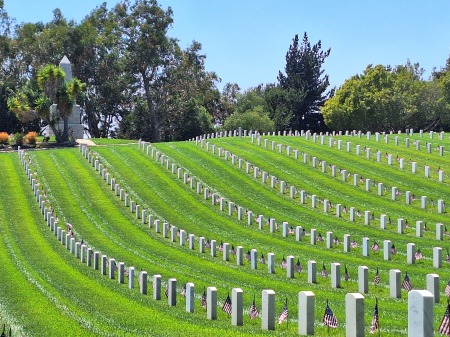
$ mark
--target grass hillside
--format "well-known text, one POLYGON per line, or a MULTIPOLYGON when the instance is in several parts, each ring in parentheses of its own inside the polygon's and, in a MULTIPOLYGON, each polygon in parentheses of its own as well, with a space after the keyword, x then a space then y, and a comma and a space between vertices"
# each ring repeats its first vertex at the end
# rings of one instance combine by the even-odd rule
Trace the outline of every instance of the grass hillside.
POLYGON ((17 153, 0 153, 0 192, 3 198, 0 208, 0 323, 12 328, 13 336, 210 336, 219 334, 223 336, 289 336, 298 334, 297 319, 298 291, 308 290, 315 293, 316 336, 345 336, 345 293, 358 292, 358 266, 369 267, 369 291, 365 296, 365 320, 368 334, 376 298, 379 302, 380 325, 383 336, 407 336, 407 291, 402 289, 402 299, 389 298, 389 269, 398 269, 408 274, 415 289, 426 289, 426 274, 437 273, 440 277, 441 301, 434 307, 436 330, 448 304, 443 290, 450 278, 450 264, 445 260, 450 238, 446 233, 441 242, 436 237, 436 224, 441 223, 450 229, 449 212, 438 213, 438 200, 450 203, 450 143, 448 133, 441 140, 436 133, 431 139, 429 135, 388 135, 389 140, 354 136, 316 137, 261 136, 259 140, 248 137, 217 138, 200 141, 149 144, 117 140, 93 140, 97 145, 89 148, 89 156, 96 160, 137 205, 161 223, 166 222, 195 236, 195 247, 191 251, 188 241, 184 246, 167 238, 136 216, 87 159, 78 148, 56 149, 26 152, 26 160, 47 207, 52 209, 60 227, 65 230, 71 223, 77 241, 136 270, 134 288, 113 280, 74 257, 49 229, 31 188, 30 182, 17 153), (247 260, 239 267, 233 254, 226 262, 219 250, 214 258, 207 247, 204 253, 199 252, 199 237, 243 248, 244 254, 255 248, 259 257, 275 253, 275 274, 268 273, 268 267, 258 262, 257 270, 247 260), (286 298, 289 306, 289 321, 278 325, 275 331, 262 331, 260 317, 251 321, 248 311, 255 296, 257 308, 261 311, 261 291, 272 288, 276 294, 276 316, 281 314, 286 298), (230 317, 220 309, 232 288, 242 288, 244 295, 244 326, 232 327, 230 317), (218 320, 208 320, 201 299, 204 288, 215 286, 218 292, 218 320), (291 255, 302 264, 303 270, 290 280, 280 265, 283 258, 291 255), (195 312, 187 313, 181 289, 187 281, 195 284, 195 312), (322 263, 329 273, 333 262, 341 263, 341 288, 332 289, 330 276, 321 277, 322 263), (328 331, 322 320, 327 300, 340 322, 339 328, 328 331), (163 293, 170 277, 177 280, 177 306, 170 307, 163 293), (329 249, 324 241, 311 245, 311 228, 325 238, 328 231, 340 242, 329 249), (424 256, 413 265, 407 265, 406 248, 408 243, 414 243, 424 256), (162 276, 162 301, 153 300, 152 281, 155 274, 162 276), (383 240, 391 240, 398 251, 389 262, 383 259, 383 240), (283 222, 294 230, 298 226, 304 228, 307 236, 298 242, 293 234, 283 235, 283 222), (308 284, 307 267, 309 259, 317 261, 317 283, 308 284), (142 270, 149 274, 147 295, 140 294, 137 274, 142 270), (433 247, 442 247, 442 268, 433 269, 433 247), (380 249, 363 256, 362 243, 367 236, 370 247, 377 241, 380 249), (359 245, 344 253, 343 243, 345 233, 359 245), (416 224, 420 220, 424 229, 421 238, 416 235, 416 224), (380 216, 386 214, 387 229, 380 229, 380 216), (220 202, 212 203, 213 196, 224 201, 224 210, 220 211, 220 202), (403 234, 398 233, 398 218, 403 218, 403 234), (373 281, 378 268, 381 281, 378 286, 373 281), (355 208, 355 220, 350 222, 349 209, 355 208), (427 208, 421 208, 421 196, 426 196, 427 208), (391 190, 394 186, 399 190, 394 201, 391 190), (344 266, 348 269, 350 280, 344 279, 344 266), (408 190, 411 195, 410 205, 404 199, 408 190), (242 220, 238 219, 237 207, 242 207, 242 220), (338 203, 343 211, 340 217, 336 216, 338 203), (303 204, 300 199, 302 189, 307 197, 303 204), (369 224, 365 224, 365 211, 369 211, 369 224), (260 214, 263 220, 261 227, 255 220, 260 214), (382 195, 378 193, 378 182, 383 184, 382 195), (291 198, 290 187, 295 186, 295 197, 291 198), (249 225, 246 212, 254 214, 249 225), (366 190, 366 179, 370 179, 370 191, 366 190), (444 146, 443 156, 439 154, 438 146, 444 146), (425 166, 429 167, 429 177, 425 177, 425 166), (392 165, 388 164, 388 155, 393 157, 392 165), (234 203, 231 214, 228 209, 230 202, 234 203), (201 185, 201 193, 197 193, 197 182, 201 185), (418 168, 412 173, 413 161, 418 168), (312 198, 318 203, 312 208, 312 198), (270 218, 275 225, 270 229, 270 218), (358 175, 355 187, 354 174, 358 175))

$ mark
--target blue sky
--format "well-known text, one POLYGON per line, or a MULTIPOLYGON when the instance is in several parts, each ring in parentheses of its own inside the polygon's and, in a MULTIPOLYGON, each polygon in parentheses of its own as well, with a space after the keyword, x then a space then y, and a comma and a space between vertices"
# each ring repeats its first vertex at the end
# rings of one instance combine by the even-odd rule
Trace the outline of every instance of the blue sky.
MULTIPOLYGON (((158 0, 163 7, 171 6, 174 13, 174 24, 168 35, 179 39, 181 47, 186 48, 193 39, 200 42, 207 57, 206 68, 217 73, 222 80, 219 87, 228 82, 235 82, 244 90, 262 83, 276 82, 278 71, 284 69, 286 53, 295 34, 301 37, 306 30, 311 44, 321 40, 323 49, 331 48, 331 53, 324 65, 325 72, 329 75, 331 84, 338 87, 351 76, 362 72, 368 64, 396 65, 405 63, 409 57, 412 63, 418 62, 426 71, 424 77, 428 79, 433 67, 441 68, 450 54, 450 0, 421 1, 415 0, 379 0, 375 1, 347 0, 312 0, 308 1, 300 0, 158 0)), ((16 18, 17 22, 51 21, 53 8, 60 8, 65 17, 79 22, 98 5, 105 1, 91 0, 64 1, 58 0, 5 0, 5 8, 10 17, 16 18)), ((106 1, 111 7, 118 1, 106 1)))

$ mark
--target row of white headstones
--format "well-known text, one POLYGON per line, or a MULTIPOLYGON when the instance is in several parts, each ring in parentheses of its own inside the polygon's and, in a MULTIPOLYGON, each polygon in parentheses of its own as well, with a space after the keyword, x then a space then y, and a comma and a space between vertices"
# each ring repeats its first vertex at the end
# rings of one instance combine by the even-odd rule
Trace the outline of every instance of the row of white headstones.
MULTIPOLYGON (((61 243, 65 245, 76 258, 80 258, 81 262, 100 270, 102 275, 108 274, 111 279, 115 279, 115 271, 118 270, 118 283, 124 283, 125 265, 122 261, 116 265, 115 258, 110 258, 97 252, 92 252, 91 248, 77 241, 56 224, 50 212, 45 212, 49 205, 43 198, 37 178, 31 171, 23 151, 19 150, 19 154, 40 207, 49 227, 61 243), (109 274, 106 270, 109 265, 109 274)), ((427 284, 433 285, 430 290, 438 293, 434 295, 429 291, 421 290, 411 291, 408 296, 409 320, 408 328, 415 331, 419 328, 424 332, 423 336, 428 336, 433 329, 432 323, 434 319, 428 320, 433 312, 433 303, 439 295, 439 276, 431 273, 427 278, 427 284), (421 326, 417 326, 417 322, 422 322, 421 326), (417 308, 423 309, 418 314, 417 308)), ((350 293, 345 296, 346 304, 346 331, 352 335, 358 336, 364 333, 364 297, 358 293, 350 293)), ((300 334, 314 334, 314 304, 315 298, 313 293, 309 291, 303 291, 298 294, 298 329, 300 334)), ((275 292, 271 290, 262 290, 261 326, 263 330, 275 330, 275 292)), ((238 326, 243 324, 243 291, 239 288, 232 288, 232 306, 231 323, 238 326)), ((207 319, 217 319, 217 287, 207 287, 207 319)), ((194 283, 186 283, 186 311, 193 312, 194 308, 194 283)), ((170 278, 168 282, 167 296, 169 305, 176 306, 176 278, 170 278)), ((400 298, 400 270, 390 270, 391 289, 396 289, 400 298)), ((161 300, 161 275, 153 275, 153 296, 155 300, 161 300)), ((332 283, 337 287, 340 282, 340 264, 334 263, 332 267, 332 283)), ((147 273, 143 270, 139 276, 140 292, 147 295, 147 273)), ((362 265, 359 269, 359 278, 368 290, 368 268, 362 265)), ((128 267, 129 287, 134 288, 134 267, 128 267)), ((294 266, 294 259, 291 255, 288 259, 288 265, 294 266)), ((308 263, 308 270, 313 270, 313 263, 308 263)), ((175 237, 176 228, 172 233, 172 242, 175 237)), ((98 165, 97 170, 102 171, 98 165)))
MULTIPOLYGON (((145 151, 168 169, 172 168, 172 174, 178 173, 178 179, 183 179, 185 184, 190 184, 193 189, 198 178, 189 174, 189 172, 185 171, 161 152, 156 150, 156 148, 150 144, 145 142, 141 142, 138 147, 145 151)), ((201 181, 197 181, 197 193, 201 193, 203 189, 205 199, 211 198, 213 206, 217 204, 218 199, 221 212, 225 210, 228 203, 228 211, 229 217, 233 215, 235 208, 237 208, 237 212, 238 220, 243 220, 243 206, 235 206, 235 203, 221 196, 217 193, 210 194, 213 189, 204 185, 201 181)), ((433 268, 441 268, 442 264, 442 248, 438 247, 433 247, 433 268)), ((414 264, 416 260, 416 251, 414 242, 407 245, 407 264, 414 264)), ((391 240, 384 240, 384 260, 391 260, 391 248, 392 244, 391 240)), ((362 243, 362 252, 363 256, 368 256, 370 251, 369 238, 364 237, 362 243)), ((345 234, 343 245, 344 252, 349 252, 351 248, 351 238, 349 234, 345 234)), ((328 249, 334 247, 333 232, 330 231, 326 233, 326 245, 328 249)), ((443 241, 444 228, 442 223, 438 223, 436 227, 437 240, 443 241)), ((417 237, 422 237, 423 233, 423 222, 419 220, 416 224, 416 233, 417 237)), ((295 231, 296 240, 301 242, 303 235, 303 228, 300 226, 296 226, 295 231)), ((282 222, 282 231, 283 237, 289 236, 290 229, 288 222, 282 222)), ((277 228, 276 220, 273 218, 268 219, 269 227, 271 233, 276 232, 277 228)), ((317 241, 316 229, 311 229, 310 234, 311 244, 315 245, 317 241)), ((263 229, 264 215, 260 215, 255 219, 259 225, 259 229, 263 229)), ((247 225, 252 224, 253 211, 247 209, 247 225)), ((403 233, 404 223, 404 218, 399 218, 398 223, 399 233, 403 233)), ((381 228, 386 229, 386 215, 381 215, 382 223, 381 228)), ((355 215, 354 207, 349 208, 355 215)), ((225 159, 227 159, 226 154, 229 151, 225 151, 225 159)), ((368 217, 367 212, 365 212, 365 217, 368 217)), ((335 207, 340 208, 339 204, 335 207)))
MULTIPOLYGON (((237 163, 241 169, 245 161, 246 172, 250 174, 252 166, 256 178, 260 172, 259 168, 254 166, 249 162, 242 159, 219 147, 218 155, 226 160, 231 157, 232 165, 237 163)), ((263 182, 267 182, 270 177, 271 188, 276 188, 276 184, 280 185, 280 192, 284 193, 285 181, 278 181, 276 177, 264 171, 262 172, 263 182)), ((436 239, 442 242, 444 234, 444 227, 441 222, 436 225, 436 239)), ((423 237, 423 221, 416 221, 416 237, 423 237)), ((386 214, 380 214, 380 229, 387 229, 388 218, 386 214)), ((404 233, 405 222, 404 218, 397 219, 397 229, 400 234, 404 233)), ((356 207, 349 207, 350 221, 355 221, 357 216, 356 207)), ((210 145, 209 142, 203 143, 202 139, 198 144, 206 146, 206 151, 210 150, 215 154, 215 144, 210 145)), ((350 251, 350 236, 344 235, 344 251, 350 251)), ((364 211, 364 224, 370 225, 371 211, 364 211)), ((276 230, 276 226, 275 219, 269 219, 269 227, 272 233, 276 230)), ((335 204, 336 216, 340 217, 342 213, 342 204, 335 204)), ((324 212, 328 214, 330 207, 330 202, 326 199, 323 200, 324 208, 324 212)), ((306 192, 302 190, 299 192, 301 204, 306 202, 306 192)), ((311 195, 311 205, 314 209, 318 202, 317 196, 311 195)), ((290 190, 291 198, 295 198, 297 192, 295 186, 290 186, 290 190)), ((364 243, 368 240, 366 237, 363 241, 363 255, 368 255, 369 250, 364 243)), ((327 247, 332 247, 333 243, 329 232, 327 235, 327 247)), ((287 236, 288 226, 286 222, 283 222, 283 236, 287 236)), ((315 245, 316 241, 315 229, 311 235, 311 243, 315 245)), ((234 206, 234 202, 228 201, 230 216, 234 206)), ((222 211, 224 208, 225 198, 220 198, 220 206, 222 211)), ((301 230, 296 232, 297 240, 301 239, 301 234, 302 228, 296 227, 301 230)), ((407 257, 407 263, 414 263, 414 258, 411 258, 408 252, 407 257)), ((260 215, 257 219, 261 229, 263 216, 260 215)), ((390 259, 390 253, 385 251, 385 259, 390 259)), ((441 258, 437 254, 435 265, 441 265, 437 261, 441 258)), ((238 206, 238 219, 241 220, 239 210, 243 208, 238 206)), ((158 155, 165 159, 159 152, 155 152, 158 160, 158 155)), ((251 211, 248 211, 249 217, 253 216, 251 211)), ((185 173, 185 181, 188 176, 188 173, 185 173)), ((154 156, 154 147, 152 150, 152 156, 154 156)), ((196 177, 190 177, 191 182, 196 177)), ((413 256, 416 253, 412 252, 413 256)), ((249 220, 249 224, 252 222, 249 220)))

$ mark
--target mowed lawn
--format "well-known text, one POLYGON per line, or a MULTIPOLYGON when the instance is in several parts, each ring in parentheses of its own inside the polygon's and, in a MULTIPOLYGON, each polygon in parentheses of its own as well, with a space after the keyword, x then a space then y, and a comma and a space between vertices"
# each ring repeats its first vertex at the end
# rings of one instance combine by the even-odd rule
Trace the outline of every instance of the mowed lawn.
POLYGON ((345 293, 358 291, 358 266, 364 265, 369 267, 369 292, 366 297, 365 323, 369 332, 375 300, 379 300, 381 329, 384 336, 407 336, 407 292, 402 290, 402 299, 389 299, 389 269, 398 269, 408 273, 415 289, 426 288, 426 273, 440 274, 441 302, 435 305, 435 327, 439 325, 446 306, 444 288, 450 278, 449 265, 444 259, 450 242, 446 234, 443 241, 436 241, 436 222, 450 228, 448 213, 437 213, 437 200, 442 199, 448 204, 450 163, 447 153, 440 157, 436 146, 450 147, 448 139, 422 139, 416 134, 410 138, 410 148, 404 146, 405 135, 399 135, 399 145, 395 145, 391 134, 389 143, 348 136, 335 137, 334 141, 342 140, 342 150, 328 146, 328 136, 324 145, 301 137, 261 137, 259 145, 249 137, 207 139, 202 146, 193 142, 159 143, 140 150, 136 141, 102 140, 91 151, 134 202, 154 218, 195 235, 195 250, 164 237, 134 215, 77 148, 28 152, 30 165, 64 229, 67 222, 72 224, 78 241, 82 240, 95 251, 149 273, 148 295, 139 294, 137 274, 134 289, 110 279, 82 263, 58 242, 46 224, 17 153, 0 154, 1 171, 0 190, 5 198, 0 209, 2 280, 0 284, 0 319, 19 336, 63 336, 92 335, 101 336, 262 335, 297 335, 297 300, 299 291, 310 290, 316 294, 315 317, 317 335, 345 336, 345 293), (201 235, 207 239, 243 247, 244 255, 251 249, 257 249, 258 258, 269 253, 275 253, 275 274, 269 274, 265 265, 259 263, 257 269, 252 269, 249 260, 239 267, 234 256, 225 262, 219 250, 214 258, 207 248, 203 254, 198 250, 198 239, 201 235), (281 314, 286 298, 289 306, 289 320, 269 332, 261 331, 261 319, 250 320, 248 311, 255 296, 257 306, 261 311, 261 291, 272 288, 276 294, 276 315, 281 314), (248 226, 246 217, 239 221, 236 212, 223 211, 172 172, 171 163, 215 194, 264 218, 262 230, 254 220, 248 226), (230 317, 220 308, 233 287, 244 290, 244 326, 232 327, 230 317), (353 175, 345 183, 339 171, 334 178, 329 167, 324 174, 321 167, 312 168, 312 157, 346 171, 385 185, 386 191, 383 196, 378 196, 376 185, 367 192, 363 182, 353 187, 353 175), (218 289, 218 320, 207 320, 205 310, 201 306, 201 294, 210 285, 218 289), (231 161, 231 153, 279 179, 275 188, 231 161), (348 212, 336 217, 336 203, 374 214, 369 225, 364 224, 364 215, 350 222, 348 212), (303 270, 290 280, 280 265, 282 258, 290 255, 302 263, 303 270), (195 284, 195 312, 187 314, 181 288, 187 281, 195 284), (341 263, 341 288, 332 289, 330 276, 323 278, 320 273, 324 264, 329 274, 332 262, 341 263), (311 246, 309 234, 313 228, 324 237, 330 231, 340 243, 327 250, 325 241, 311 246), (327 299, 341 324, 328 332, 322 321, 327 299), (169 277, 177 279, 177 305, 170 308, 164 294, 169 277), (282 236, 282 222, 294 227, 302 225, 308 235, 299 242, 294 235, 282 236), (411 265, 406 264, 406 246, 410 242, 422 251, 424 258, 411 265), (308 194, 306 204, 300 203, 299 194, 292 200, 288 191, 280 193, 280 180, 308 194), (155 273, 162 276, 162 301, 153 301, 152 278, 155 273), (389 262, 383 259, 383 241, 389 239, 399 249, 389 262), (307 284, 307 260, 317 261, 317 284, 307 284), (381 249, 364 257, 361 249, 363 237, 368 237, 371 246, 376 240, 381 249), (429 206, 422 210, 419 199, 406 206, 405 191, 411 191, 416 197, 427 196, 429 206), (433 269, 433 247, 443 247, 443 264, 441 269, 433 269), (359 245, 346 254, 343 249, 343 234, 349 234, 359 245), (393 165, 387 165, 386 153, 405 158, 405 168, 401 170, 396 159, 393 165), (373 149, 371 158, 355 154, 356 144, 373 149), (380 214, 388 215, 392 222, 385 231, 380 229, 380 214), (151 148, 171 161, 169 166, 151 157, 151 148), (401 235, 397 233, 397 218, 403 218, 409 225, 401 235), (423 237, 416 237, 416 220, 427 224, 423 237), (272 234, 266 223, 270 217, 275 220, 279 228, 272 234), (395 186, 401 191, 396 201, 391 198, 391 186, 395 186), (271 149, 271 141, 282 144, 282 154, 271 149), (311 195, 316 195, 320 202, 315 209, 311 207, 311 195), (218 147, 230 154, 228 160, 218 156, 218 147), (424 178, 424 165, 430 166, 431 178, 424 178), (322 207, 325 198, 332 206, 327 214, 322 207), (412 174, 410 166, 413 157, 419 172, 412 174), (437 180, 438 169, 444 170, 444 183, 437 180), (378 267, 381 283, 375 286, 373 281, 378 267), (375 160, 376 149, 384 154, 380 163, 375 160), (432 142, 433 152, 427 153, 425 141, 432 142), (344 266, 349 270, 350 280, 344 281, 344 266), (351 151, 347 152, 344 145, 351 141, 351 151), (298 149, 299 157, 295 160, 292 149, 298 149), (413 141, 422 141, 419 151, 413 141), (286 145, 292 150, 289 157, 286 152, 286 145), (305 164, 302 153, 309 156, 305 164))

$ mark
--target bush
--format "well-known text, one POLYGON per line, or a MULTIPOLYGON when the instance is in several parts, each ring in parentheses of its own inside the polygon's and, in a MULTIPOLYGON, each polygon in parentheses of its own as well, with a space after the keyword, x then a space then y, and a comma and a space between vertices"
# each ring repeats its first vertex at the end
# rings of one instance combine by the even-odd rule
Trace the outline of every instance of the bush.
POLYGON ((10 139, 11 146, 12 145, 19 146, 23 145, 23 134, 19 133, 15 133, 10 139))
POLYGON ((25 137, 25 141, 27 144, 34 145, 36 144, 38 135, 37 134, 36 132, 32 131, 30 132, 28 132, 25 137))
POLYGON ((0 144, 8 144, 9 140, 9 136, 8 133, 4 132, 0 132, 0 144))

